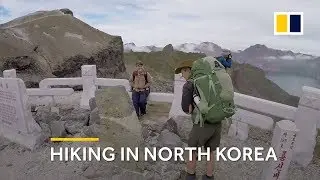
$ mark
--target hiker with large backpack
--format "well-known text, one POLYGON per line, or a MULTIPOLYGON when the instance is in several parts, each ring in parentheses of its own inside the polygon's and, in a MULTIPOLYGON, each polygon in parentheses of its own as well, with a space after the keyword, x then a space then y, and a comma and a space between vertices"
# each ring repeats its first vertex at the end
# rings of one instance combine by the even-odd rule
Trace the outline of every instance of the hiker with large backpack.
POLYGON ((143 64, 140 60, 136 64, 136 69, 132 74, 129 81, 132 88, 132 97, 133 105, 135 109, 136 113, 139 118, 146 114, 147 99, 150 92, 150 87, 152 79, 149 73, 144 69, 143 64))
MULTIPOLYGON (((207 164, 207 170, 206 174, 202 176, 202 180, 209 179, 213 179, 214 155, 215 150, 220 144, 222 121, 232 116, 235 112, 235 108, 233 99, 234 95, 232 81, 224 66, 214 57, 207 57, 194 61, 186 61, 181 64, 179 68, 176 69, 175 74, 182 73, 182 76, 188 81, 183 85, 182 100, 181 105, 184 112, 190 114, 193 122, 193 127, 190 133, 188 143, 188 147, 201 147, 210 148, 211 155, 210 160, 207 164)), ((195 180, 196 178, 195 172, 196 164, 196 154, 194 153, 191 161, 187 162, 187 173, 186 180, 195 180)))

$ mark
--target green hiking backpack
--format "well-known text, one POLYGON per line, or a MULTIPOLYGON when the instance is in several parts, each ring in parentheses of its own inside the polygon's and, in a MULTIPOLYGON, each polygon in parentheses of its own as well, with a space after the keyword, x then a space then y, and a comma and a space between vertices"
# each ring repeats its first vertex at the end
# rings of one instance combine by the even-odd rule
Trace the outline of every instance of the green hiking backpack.
POLYGON ((216 58, 212 57, 205 57, 194 62, 191 71, 191 80, 194 86, 194 96, 195 101, 195 108, 192 114, 195 124, 200 123, 201 128, 205 122, 212 124, 218 123, 231 116, 235 114, 234 95, 234 91, 232 81, 230 76, 226 71, 224 67, 216 58))

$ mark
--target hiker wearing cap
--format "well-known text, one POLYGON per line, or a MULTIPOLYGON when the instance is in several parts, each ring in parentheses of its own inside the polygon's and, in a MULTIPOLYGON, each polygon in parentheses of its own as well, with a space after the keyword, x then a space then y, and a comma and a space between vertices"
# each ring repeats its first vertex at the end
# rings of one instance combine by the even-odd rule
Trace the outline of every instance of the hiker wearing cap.
POLYGON ((132 99, 133 103, 136 113, 139 118, 144 115, 146 114, 147 99, 150 92, 150 87, 152 79, 151 75, 146 71, 142 62, 138 61, 136 64, 136 68, 134 72, 132 74, 129 80, 130 84, 132 88, 132 99))
POLYGON ((216 57, 217 60, 227 69, 227 68, 231 68, 232 64, 232 55, 230 51, 228 50, 223 50, 220 56, 216 57))
MULTIPOLYGON (((190 114, 193 122, 193 126, 189 135, 188 144, 189 147, 201 147, 210 148, 210 159, 207 163, 206 168, 206 173, 201 177, 204 180, 214 179, 214 156, 216 148, 220 146, 221 130, 222 125, 221 122, 226 118, 230 117, 234 114, 233 91, 232 82, 230 76, 226 73, 225 68, 215 57, 205 57, 193 62, 191 61, 186 61, 180 64, 180 66, 176 69, 175 74, 182 73, 182 75, 187 81, 183 87, 181 107, 184 112, 190 114)), ((187 171, 186 180, 196 180, 196 175, 195 171, 196 167, 196 153, 193 152, 191 161, 187 162, 187 171)))

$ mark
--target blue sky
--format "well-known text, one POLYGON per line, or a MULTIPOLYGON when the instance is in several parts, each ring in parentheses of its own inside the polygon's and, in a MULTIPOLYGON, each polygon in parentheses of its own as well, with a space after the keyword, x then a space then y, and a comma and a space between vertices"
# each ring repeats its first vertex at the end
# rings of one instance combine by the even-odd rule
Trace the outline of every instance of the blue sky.
POLYGON ((71 9, 76 17, 97 28, 107 33, 115 35, 120 35, 125 43, 132 42, 139 46, 146 45, 154 45, 161 46, 171 43, 175 45, 188 42, 198 43, 205 41, 211 41, 225 48, 229 48, 233 50, 237 50, 246 48, 251 45, 259 43, 264 44, 270 47, 317 55, 320 55, 320 50, 319 46, 320 38, 320 23, 318 19, 320 16, 320 0, 312 0, 276 0, 261 1, 253 0, 225 0, 221 1, 205 0, 104 0, 1 0, 0 5, 0 23, 4 23, 14 18, 19 17, 38 10, 50 10, 62 8, 67 8, 71 9), (299 11, 304 12, 304 36, 273 36, 273 11, 299 11))
POLYGON ((0 5, 0 18, 6 18, 10 17, 10 10, 6 8, 5 7, 0 5))

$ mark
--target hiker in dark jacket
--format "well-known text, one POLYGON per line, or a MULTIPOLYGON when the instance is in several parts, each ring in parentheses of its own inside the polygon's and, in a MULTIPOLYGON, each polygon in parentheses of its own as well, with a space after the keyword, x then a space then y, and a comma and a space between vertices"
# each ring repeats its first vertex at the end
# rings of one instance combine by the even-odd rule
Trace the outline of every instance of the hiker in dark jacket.
POLYGON ((143 65, 144 64, 140 61, 136 63, 136 69, 131 76, 129 81, 132 88, 132 99, 133 103, 136 113, 139 118, 146 114, 146 112, 147 98, 150 92, 150 87, 152 80, 152 78, 148 72, 144 69, 143 65))
MULTIPOLYGON (((216 149, 220 145, 221 131, 221 123, 217 124, 206 124, 202 127, 198 124, 194 124, 192 129, 189 135, 188 146, 191 147, 200 147, 204 146, 205 148, 209 147, 211 151, 210 161, 207 162, 206 170, 206 174, 202 175, 202 179, 205 180, 213 179, 214 157, 214 153, 216 149)), ((193 112, 194 108, 193 95, 194 91, 194 87, 192 81, 188 78, 190 78, 191 74, 192 61, 185 61, 176 69, 175 73, 177 74, 182 73, 182 76, 188 81, 183 85, 182 101, 181 103, 182 109, 185 113, 190 114, 193 112)), ((192 161, 187 162, 187 171, 186 180, 196 180, 196 175, 195 173, 197 157, 196 153, 193 153, 192 161)), ((194 119, 191 120, 194 121, 194 119)))
POLYGON ((232 64, 232 56, 231 52, 227 50, 223 50, 222 54, 219 56, 215 58, 226 68, 231 68, 232 64))

